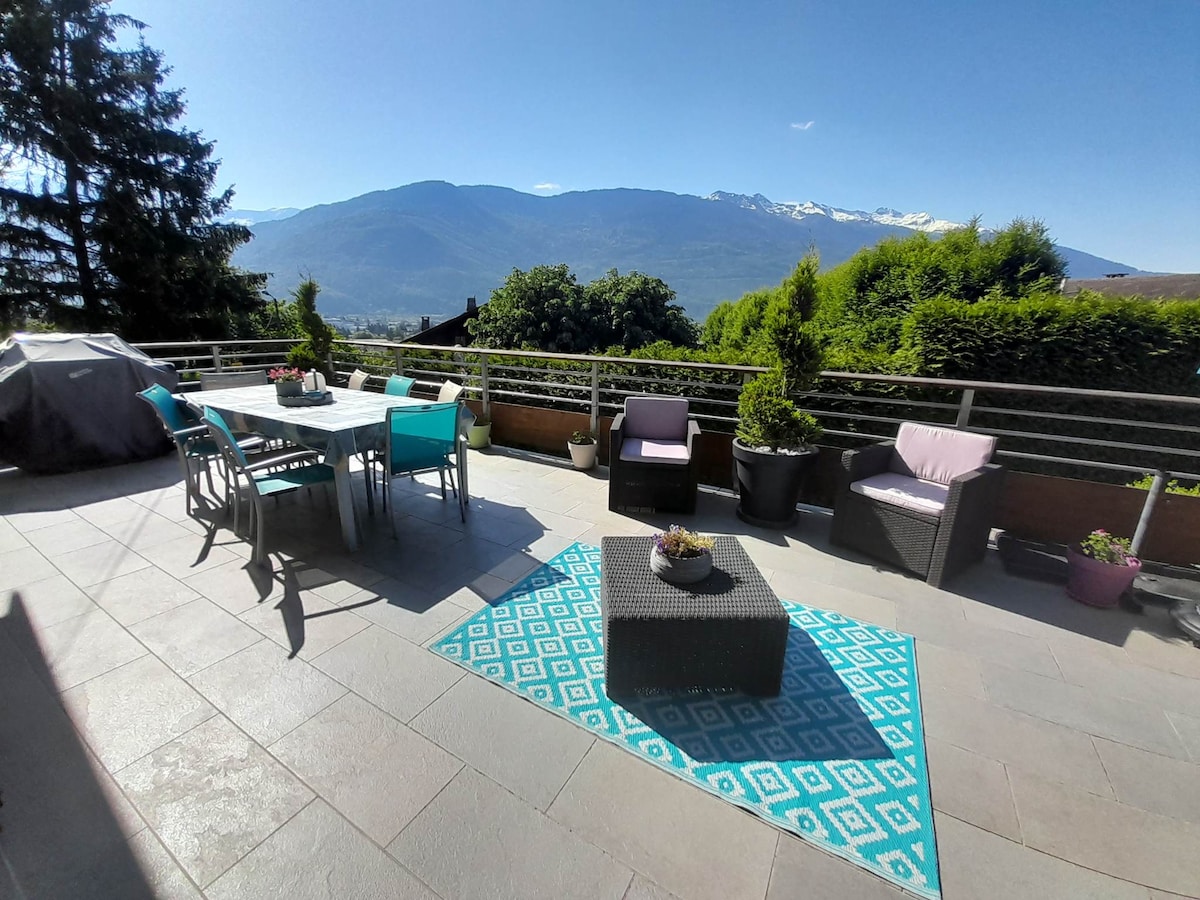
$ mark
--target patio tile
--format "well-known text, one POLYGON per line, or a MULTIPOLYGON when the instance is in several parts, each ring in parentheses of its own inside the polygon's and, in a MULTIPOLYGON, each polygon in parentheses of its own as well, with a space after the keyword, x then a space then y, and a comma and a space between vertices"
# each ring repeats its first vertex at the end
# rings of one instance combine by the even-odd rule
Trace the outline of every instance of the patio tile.
POLYGON ((49 557, 64 554, 110 540, 110 536, 99 528, 79 518, 75 518, 69 521, 32 531, 26 536, 28 542, 49 557))
POLYGON ((0 553, 0 591, 6 591, 33 582, 45 580, 59 574, 57 568, 37 550, 31 546, 0 553))
POLYGON ((267 745, 294 729, 346 693, 346 689, 302 660, 290 659, 285 651, 273 642, 263 640, 189 677, 191 685, 262 745, 267 745))
POLYGON ((466 574, 463 579, 464 584, 445 596, 445 600, 472 612, 477 611, 506 594, 514 586, 511 582, 480 572, 466 574))
POLYGON ((151 564, 146 559, 114 540, 110 540, 81 549, 65 555, 55 556, 51 559, 59 570, 79 586, 85 588, 98 583, 148 568, 151 564))
POLYGON ((531 897, 548 897, 556 900, 622 898, 633 872, 601 851, 527 805, 470 768, 466 768, 388 845, 388 852, 443 897, 525 900, 531 897), (454 851, 447 853, 447 838, 452 835, 454 851))
POLYGON ((895 629, 897 620, 896 605, 892 601, 857 592, 796 577, 787 573, 776 573, 769 581, 778 596, 813 607, 839 612, 854 619, 871 623, 890 629, 895 629))
POLYGON ((114 497, 114 498, 76 506, 72 509, 78 516, 96 526, 101 528, 144 515, 145 511, 143 507, 125 497, 114 497))
POLYGON ((175 608, 198 598, 199 594, 168 574, 156 568, 149 568, 90 586, 85 591, 99 605, 121 624, 128 626, 175 608))
POLYGON ((291 656, 311 660, 367 627, 370 623, 359 616, 350 603, 335 604, 306 591, 298 595, 292 594, 272 599, 241 614, 239 618, 288 651, 291 656))
POLYGON ((263 750, 239 732, 223 716, 216 716, 117 773, 118 781, 169 850, 193 879, 203 887, 231 866, 307 804, 314 795, 263 750))
POLYGON ((31 546, 26 539, 17 529, 0 516, 0 554, 15 550, 21 549, 31 546))
POLYGON ((1195 848, 1200 846, 1200 826, 1157 815, 1014 770, 1010 773, 1019 820, 1026 845, 1085 867, 1144 885, 1190 896, 1200 896, 1200 866, 1196 865, 1195 848))
POLYGON ((922 706, 927 737, 939 739, 990 758, 1109 797, 1112 793, 1106 774, 1089 736, 1081 732, 1034 717, 1015 712, 956 692, 934 688, 922 690, 922 706))
MULTIPOLYGON (((189 518, 186 507, 186 495, 182 487, 170 487, 134 495, 130 498, 139 504, 163 517, 176 521, 189 518)), ((214 484, 219 494, 221 490, 220 480, 214 477, 214 484)))
POLYGON ((799 897, 824 898, 852 898, 856 900, 904 900, 911 896, 872 873, 789 835, 780 833, 766 900, 792 900, 799 897))
POLYGON ((182 679, 155 657, 147 655, 64 692, 62 699, 68 714, 96 754, 110 771, 116 771, 216 714, 216 710, 182 679))
POLYGON ((427 805, 462 768, 462 762, 353 693, 346 695, 270 746, 270 751, 320 795, 380 845, 386 845, 427 805))
POLYGON ((635 873, 631 882, 622 900, 680 900, 680 898, 641 875, 635 873))
POLYGON ((411 726, 540 810, 546 811, 595 740, 591 734, 500 687, 474 675, 468 675, 417 716, 411 726))
MULTIPOLYGON (((1200 655, 1189 641, 1180 634, 1174 633, 1167 634, 1146 630, 1136 630, 1129 633, 1124 645, 1125 652, 1134 663, 1200 680, 1200 655)), ((1163 622, 1164 631, 1169 627, 1163 622)))
POLYGON ((463 676, 464 672, 456 666, 376 625, 372 625, 312 660, 314 665, 349 688, 402 721, 407 722, 463 676))
POLYGON ((1193 762, 1200 763, 1200 718, 1195 718, 1178 713, 1168 712, 1168 717, 1186 748, 1193 762))
POLYGON ((934 808, 981 828, 1019 842, 1021 836, 1005 766, 1000 762, 930 737, 926 742, 932 800, 934 808))
POLYGON ((923 688, 935 686, 956 691, 981 700, 986 699, 979 659, 965 653, 919 640, 915 642, 919 682, 923 688))
POLYGON ((385 579, 345 600, 345 605, 353 607, 357 615, 415 643, 420 644, 445 630, 464 616, 463 607, 440 600, 436 596, 395 579, 385 579))
POLYGON ((203 597, 130 626, 130 631, 169 666, 185 678, 261 640, 262 635, 203 597))
POLYGON ((27 534, 35 530, 52 526, 76 521, 78 517, 72 509, 65 508, 5 513, 5 518, 17 531, 23 534, 27 534))
POLYGON ((1068 682, 1149 706, 1200 717, 1200 680, 1171 672, 1135 664, 1127 659, 1123 662, 1116 662, 1110 658, 1077 650, 1055 649, 1055 655, 1065 678, 1068 682))
POLYGON ((1000 705, 1092 734, 1181 759, 1187 759, 1187 754, 1178 736, 1161 709, 1105 695, 1093 690, 1005 667, 985 663, 983 670, 985 687, 990 700, 1000 705))
POLYGON ((267 897, 285 897, 289 900, 326 900, 330 898, 370 898, 374 900, 437 900, 436 896, 379 848, 373 845, 327 805, 317 799, 209 886, 205 893, 212 900, 256 900, 267 897))
MULTIPOLYGON (((172 858, 166 849, 150 829, 144 829, 130 839, 128 843, 145 879, 157 900, 204 900, 201 892, 182 869, 172 858)), ((113 896, 132 897, 130 893, 110 893, 113 896)))
POLYGON ((746 813, 617 748, 597 740, 550 808, 549 816, 677 895, 698 900, 764 896, 768 885, 778 831, 746 813))
POLYGON ((9 615, 14 600, 19 597, 22 603, 25 614, 34 630, 41 630, 87 612, 95 611, 97 607, 88 596, 63 575, 55 576, 26 584, 12 590, 0 590, 0 618, 9 615))
POLYGON ((183 580, 200 572, 230 563, 240 564, 244 561, 238 555, 223 547, 214 545, 209 546, 203 537, 189 535, 147 548, 140 553, 161 569, 174 576, 183 580))
POLYGON ((943 895, 948 900, 995 900, 999 898, 1053 898, 1057 900, 1147 900, 1147 889, 1028 848, 938 812, 935 817, 943 895))
POLYGON ((1047 644, 1041 640, 1010 632, 970 623, 963 619, 923 605, 900 603, 898 607, 898 628, 921 640, 976 657, 1053 678, 1061 677, 1055 660, 1047 644))
POLYGON ((236 556, 231 560, 182 578, 183 583, 231 613, 237 615, 283 595, 283 585, 266 569, 236 556))
POLYGON ((1162 815, 1176 818, 1200 826, 1200 765, 1181 761, 1096 737, 1094 742, 1119 802, 1162 815))
POLYGON ((128 518, 101 526, 106 533, 131 549, 142 550, 195 534, 191 529, 181 524, 134 504, 137 514, 128 518))
MULTIPOLYGON (((45 628, 38 634, 39 652, 44 658, 55 687, 61 692, 145 655, 147 651, 144 647, 102 610, 98 609, 45 628)), ((30 653, 29 649, 23 647, 23 652, 30 653)))

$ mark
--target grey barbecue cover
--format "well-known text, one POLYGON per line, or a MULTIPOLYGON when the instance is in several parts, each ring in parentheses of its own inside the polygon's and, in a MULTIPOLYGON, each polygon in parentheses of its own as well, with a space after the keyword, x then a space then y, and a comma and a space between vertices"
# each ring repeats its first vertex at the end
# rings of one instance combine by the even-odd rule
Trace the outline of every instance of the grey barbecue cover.
POLYGON ((171 363, 156 361, 112 334, 17 334, 0 343, 0 459, 32 473, 45 474, 112 465, 157 456, 171 446, 151 407, 134 395, 156 382, 174 391, 179 379, 171 363))

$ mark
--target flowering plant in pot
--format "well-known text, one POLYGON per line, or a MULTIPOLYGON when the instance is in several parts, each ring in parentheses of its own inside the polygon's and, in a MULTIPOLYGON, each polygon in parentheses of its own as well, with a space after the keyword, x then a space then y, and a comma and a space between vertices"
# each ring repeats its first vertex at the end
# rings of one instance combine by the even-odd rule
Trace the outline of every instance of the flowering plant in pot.
POLYGON ((702 580, 711 572, 714 541, 712 537, 690 531, 678 525, 670 525, 666 532, 654 534, 650 563, 651 570, 662 579, 674 583, 692 583, 702 580))
POLYGON ((277 395, 283 397, 302 395, 304 374, 299 368, 281 367, 269 370, 268 375, 269 380, 275 384, 277 395))
POLYGON ((574 431, 567 444, 574 467, 583 470, 591 469, 595 464, 597 448, 595 435, 590 432, 580 431, 574 431))
POLYGON ((1103 529, 1096 529, 1076 545, 1068 545, 1068 571, 1067 594, 1077 601, 1094 606, 1108 608, 1118 605, 1122 594, 1129 589, 1140 571, 1141 561, 1133 554, 1130 539, 1115 536, 1103 529))

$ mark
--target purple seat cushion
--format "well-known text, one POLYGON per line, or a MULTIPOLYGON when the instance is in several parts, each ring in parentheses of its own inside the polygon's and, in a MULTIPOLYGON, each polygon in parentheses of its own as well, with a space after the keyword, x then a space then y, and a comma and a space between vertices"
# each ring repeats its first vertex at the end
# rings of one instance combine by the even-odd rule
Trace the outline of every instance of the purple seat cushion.
POLYGON ((954 478, 979 468, 991 460, 997 443, 994 437, 957 430, 909 422, 903 422, 900 427, 889 467, 892 472, 914 478, 948 485, 954 478))
POLYGON ((690 461, 686 442, 649 440, 640 438, 626 438, 622 443, 619 457, 622 461, 685 465, 690 461))
POLYGON ((948 485, 914 478, 892 472, 888 472, 851 483, 850 490, 876 500, 922 513, 937 516, 942 514, 949 491, 948 485))
POLYGON ((625 401, 625 425, 624 429, 626 440, 631 437, 660 441, 687 441, 689 401, 681 398, 643 396, 639 397, 627 397, 625 401))

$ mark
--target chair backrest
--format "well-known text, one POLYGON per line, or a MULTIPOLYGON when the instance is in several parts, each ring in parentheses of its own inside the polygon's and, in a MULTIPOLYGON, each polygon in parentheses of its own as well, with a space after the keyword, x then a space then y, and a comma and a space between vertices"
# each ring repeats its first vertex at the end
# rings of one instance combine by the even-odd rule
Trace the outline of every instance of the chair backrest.
POLYGON ((351 390, 363 390, 369 378, 369 373, 360 369, 356 369, 349 378, 347 387, 351 390))
POLYGON ((415 383, 415 378, 395 374, 390 376, 385 387, 385 394, 396 396, 409 396, 412 389, 415 383))
POLYGON ((632 396, 625 399, 625 421, 624 432, 627 437, 655 440, 683 441, 687 439, 689 402, 685 399, 653 396, 632 396))
POLYGON ((238 445, 237 441, 228 426, 218 412, 205 406, 202 418, 203 422, 208 425, 210 434, 216 442, 227 462, 240 472, 248 464, 244 453, 238 445))
POLYGON ((996 448, 996 437, 958 430, 904 421, 900 426, 889 467, 893 472, 946 485, 957 476, 979 468, 990 461, 996 448))
POLYGON ((455 402, 459 399, 464 390, 463 386, 454 382, 446 381, 439 390, 437 401, 439 403, 455 402))
POLYGON ((388 408, 387 414, 385 455, 392 474, 438 468, 446 464, 448 455, 455 451, 458 432, 459 402, 388 408))
POLYGON ((268 381, 267 373, 262 370, 249 370, 251 371, 238 372, 200 373, 201 391, 219 389, 232 388, 255 385, 266 385, 268 381))
POLYGON ((196 424, 194 420, 190 420, 185 412, 186 407, 182 407, 169 390, 159 384, 155 384, 137 394, 137 396, 147 402, 155 411, 164 427, 174 436, 178 432, 196 424))

